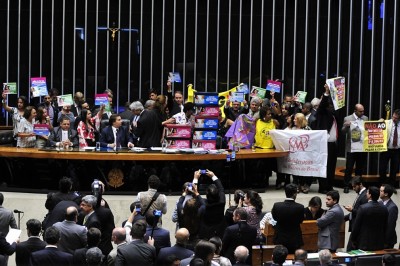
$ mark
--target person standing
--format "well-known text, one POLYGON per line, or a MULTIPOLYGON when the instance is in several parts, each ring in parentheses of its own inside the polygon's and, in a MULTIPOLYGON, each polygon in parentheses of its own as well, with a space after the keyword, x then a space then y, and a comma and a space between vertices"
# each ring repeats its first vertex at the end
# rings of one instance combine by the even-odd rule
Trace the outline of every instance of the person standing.
POLYGON ((349 188, 354 164, 356 165, 355 170, 355 175, 362 176, 363 171, 365 167, 367 157, 367 153, 363 152, 351 152, 351 142, 357 142, 361 141, 361 131, 358 126, 364 121, 368 121, 368 117, 364 115, 364 109, 363 105, 357 103, 354 108, 354 113, 350 115, 345 117, 342 129, 341 128, 342 133, 346 135, 346 144, 345 148, 346 152, 346 167, 344 179, 344 193, 349 193, 349 188), (356 126, 352 131, 351 124, 353 124, 356 126))
POLYGON ((400 148, 399 150, 400 144, 400 125, 399 121, 400 115, 400 109, 396 109, 393 113, 391 120, 386 121, 388 135, 387 150, 386 152, 381 152, 379 162, 379 171, 380 183, 387 183, 395 186, 397 172, 398 172, 400 160, 400 148), (386 174, 389 162, 390 162, 389 179, 388 181, 386 174))
POLYGON ((388 211, 386 207, 379 203, 377 201, 379 197, 379 189, 374 186, 370 186, 367 192, 368 203, 364 204, 360 206, 353 226, 351 236, 350 234, 350 239, 353 245, 352 249, 373 250, 380 250, 385 248, 385 239, 387 226, 388 216, 388 211))
POLYGON ((394 246, 397 242, 396 225, 398 217, 398 208, 394 201, 390 198, 396 190, 391 185, 387 184, 383 184, 380 188, 380 199, 382 204, 387 207, 389 215, 388 217, 388 221, 385 240, 385 248, 393 248, 394 246))
POLYGON ((277 245, 282 245, 286 247, 289 251, 289 253, 294 253, 296 249, 299 249, 303 244, 302 234, 300 225, 304 219, 304 206, 301 204, 295 202, 297 195, 297 186, 294 184, 289 184, 285 186, 285 190, 286 198, 284 202, 278 202, 274 204, 271 212, 273 217, 277 223, 275 227, 274 244, 277 245))
POLYGON ((31 253, 37 251, 44 249, 46 246, 46 242, 42 241, 39 236, 40 232, 41 232, 42 226, 40 221, 36 219, 29 219, 26 223, 27 230, 28 240, 21 242, 16 245, 15 257, 15 261, 17 266, 27 266, 31 264, 29 262, 31 253))
POLYGON ((321 218, 317 219, 317 225, 319 229, 318 234, 318 249, 328 249, 332 252, 336 252, 336 250, 339 246, 339 232, 344 219, 344 214, 342 209, 339 204, 340 195, 339 195, 338 191, 329 191, 326 196, 326 206, 328 209, 325 213, 321 218))

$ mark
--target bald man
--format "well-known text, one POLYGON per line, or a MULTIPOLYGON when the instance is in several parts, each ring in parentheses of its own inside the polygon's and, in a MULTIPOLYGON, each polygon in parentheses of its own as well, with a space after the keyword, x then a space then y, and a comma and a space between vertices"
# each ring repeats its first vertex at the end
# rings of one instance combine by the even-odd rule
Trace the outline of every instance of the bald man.
POLYGON ((235 249, 234 254, 234 255, 236 262, 234 265, 240 266, 249 265, 247 264, 246 263, 247 258, 249 255, 249 250, 244 246, 239 246, 235 249))
POLYGON ((65 215, 65 221, 55 223, 53 226, 57 228, 60 232, 61 239, 58 243, 58 248, 62 251, 72 254, 74 253, 74 250, 82 248, 86 246, 87 242, 87 231, 86 227, 76 224, 77 221, 78 211, 76 207, 67 207, 65 215))
POLYGON ((344 179, 344 193, 349 193, 349 189, 351 186, 350 182, 354 165, 356 165, 355 170, 355 176, 362 176, 363 171, 364 171, 367 159, 367 153, 363 152, 351 152, 351 143, 353 142, 360 143, 360 147, 362 144, 362 139, 361 132, 358 128, 363 122, 368 120, 368 117, 364 115, 364 109, 363 105, 358 103, 354 108, 354 113, 350 115, 345 117, 342 129, 341 128, 342 133, 346 135, 346 167, 344 179))
POLYGON ((112 238, 111 236, 112 242, 116 245, 113 249, 109 254, 107 258, 107 265, 111 266, 115 265, 115 259, 117 255, 117 249, 121 246, 125 245, 127 243, 126 240, 126 232, 125 228, 121 227, 117 227, 113 229, 112 234, 112 238))
POLYGON ((173 254, 179 259, 182 260, 186 258, 191 257, 194 253, 193 251, 186 248, 186 245, 190 235, 188 230, 185 228, 180 228, 180 229, 176 231, 175 237, 176 239, 176 243, 174 246, 170 247, 161 248, 158 255, 157 264, 160 265, 164 265, 165 263, 165 259, 169 256, 173 254))
POLYGON ((82 109, 82 105, 84 102, 84 96, 82 92, 79 91, 75 93, 74 98, 74 102, 72 106, 71 107, 71 111, 74 115, 74 117, 79 117, 82 109))

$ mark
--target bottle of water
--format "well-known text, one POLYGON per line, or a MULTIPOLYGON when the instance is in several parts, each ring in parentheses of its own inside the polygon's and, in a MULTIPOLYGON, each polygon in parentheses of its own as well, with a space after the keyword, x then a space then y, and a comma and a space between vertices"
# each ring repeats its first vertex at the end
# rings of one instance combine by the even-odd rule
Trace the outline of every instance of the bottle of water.
POLYGON ((165 153, 167 148, 167 140, 165 139, 163 139, 162 144, 162 152, 165 153))

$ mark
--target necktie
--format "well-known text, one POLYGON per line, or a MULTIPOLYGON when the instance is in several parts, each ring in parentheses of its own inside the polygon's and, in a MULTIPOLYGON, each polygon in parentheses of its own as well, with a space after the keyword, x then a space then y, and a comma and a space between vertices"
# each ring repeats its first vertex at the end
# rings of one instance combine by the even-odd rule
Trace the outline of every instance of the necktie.
POLYGON ((397 148, 398 142, 397 144, 398 140, 398 133, 397 128, 397 124, 396 122, 393 136, 393 147, 396 148, 397 148))
POLYGON ((116 143, 116 147, 119 148, 120 147, 120 143, 119 139, 118 134, 119 129, 116 129, 115 139, 116 143))

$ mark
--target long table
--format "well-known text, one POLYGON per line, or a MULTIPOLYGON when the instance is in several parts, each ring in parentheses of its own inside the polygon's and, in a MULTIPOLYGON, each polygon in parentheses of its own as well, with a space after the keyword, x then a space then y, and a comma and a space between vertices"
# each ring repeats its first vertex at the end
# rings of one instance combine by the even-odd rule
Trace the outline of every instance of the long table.
MULTIPOLYGON (((34 148, 0 147, 0 157, 19 157, 26 158, 49 159, 87 160, 110 160, 117 161, 115 160, 138 161, 190 161, 213 160, 226 160, 227 153, 215 154, 190 154, 176 153, 147 152, 137 153, 125 150, 117 151, 109 150, 111 151, 80 151, 76 150, 66 151, 53 149, 41 150, 34 148)), ((285 151, 279 151, 271 149, 258 149, 255 151, 243 149, 236 153, 236 159, 251 159, 286 157, 289 153, 285 151)))

